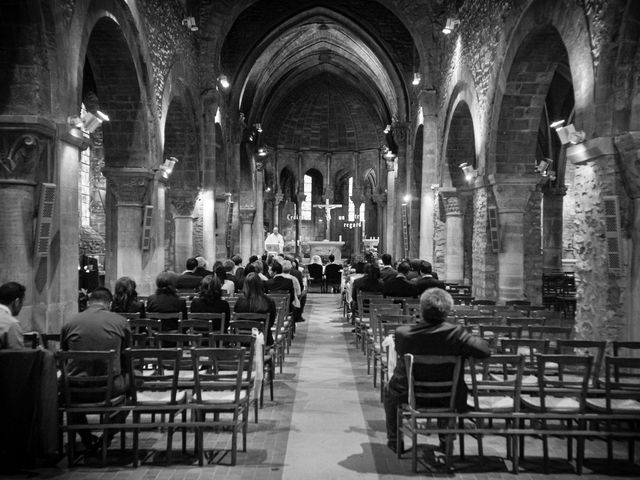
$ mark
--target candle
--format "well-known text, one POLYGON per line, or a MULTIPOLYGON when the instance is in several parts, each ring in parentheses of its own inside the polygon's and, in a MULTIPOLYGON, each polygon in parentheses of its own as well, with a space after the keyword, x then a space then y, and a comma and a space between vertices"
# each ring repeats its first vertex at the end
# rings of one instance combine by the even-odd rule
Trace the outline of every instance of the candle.
POLYGON ((339 235, 339 240, 341 243, 342 239, 342 235, 339 235))

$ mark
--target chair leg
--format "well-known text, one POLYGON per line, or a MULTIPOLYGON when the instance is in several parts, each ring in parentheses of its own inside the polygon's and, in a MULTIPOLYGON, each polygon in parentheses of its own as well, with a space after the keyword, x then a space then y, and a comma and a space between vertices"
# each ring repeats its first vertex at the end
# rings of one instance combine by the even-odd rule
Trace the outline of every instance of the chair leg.
POLYGON ((518 436, 513 435, 515 436, 507 437, 507 441, 511 442, 512 448, 512 473, 517 475, 519 472, 519 453, 518 449, 519 445, 519 440, 518 436))
MULTIPOLYGON (((172 453, 172 446, 174 429, 173 427, 169 427, 167 431, 167 435, 166 456, 166 465, 170 465, 172 453)), ((170 417, 170 422, 171 420, 171 415, 170 417)))
POLYGON ((237 443, 237 417, 238 413, 237 410, 234 414, 234 423, 232 432, 231 457, 231 465, 234 466, 236 465, 237 443))

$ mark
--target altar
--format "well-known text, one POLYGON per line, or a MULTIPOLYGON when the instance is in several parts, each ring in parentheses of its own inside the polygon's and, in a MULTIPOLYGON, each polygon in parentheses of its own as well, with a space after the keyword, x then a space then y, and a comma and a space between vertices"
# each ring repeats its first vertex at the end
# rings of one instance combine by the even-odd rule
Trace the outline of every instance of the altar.
POLYGON ((310 256, 318 255, 322 257, 326 257, 332 253, 335 257, 336 262, 341 262, 341 250, 345 242, 341 241, 335 241, 323 240, 321 241, 309 241, 307 242, 310 248, 310 256))

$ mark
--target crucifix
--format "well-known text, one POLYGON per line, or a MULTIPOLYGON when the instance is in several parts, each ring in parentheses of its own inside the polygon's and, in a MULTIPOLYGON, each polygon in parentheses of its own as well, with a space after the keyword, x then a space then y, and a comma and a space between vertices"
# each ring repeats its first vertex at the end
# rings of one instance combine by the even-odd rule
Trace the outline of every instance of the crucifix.
POLYGON ((316 204, 312 206, 314 207, 326 210, 325 211, 326 225, 326 232, 325 239, 330 241, 330 230, 331 210, 337 208, 342 207, 342 204, 330 204, 327 197, 324 204, 316 204))

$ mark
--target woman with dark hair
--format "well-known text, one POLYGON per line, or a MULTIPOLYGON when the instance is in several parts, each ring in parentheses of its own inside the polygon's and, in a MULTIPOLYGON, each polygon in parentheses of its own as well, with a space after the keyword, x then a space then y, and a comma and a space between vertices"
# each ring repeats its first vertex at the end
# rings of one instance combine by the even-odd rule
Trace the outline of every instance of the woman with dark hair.
POLYGON ((216 275, 208 275, 201 281, 199 296, 193 299, 190 308, 191 313, 225 313, 223 328, 226 333, 230 318, 230 308, 228 302, 222 299, 221 281, 216 275))
POLYGON ((143 302, 138 300, 135 281, 129 277, 123 276, 117 280, 115 284, 113 300, 111 304, 111 311, 118 313, 140 313, 141 318, 145 316, 145 307, 143 302))
MULTIPOLYGON (((186 301, 178 296, 175 285, 175 281, 178 276, 173 272, 161 272, 156 279, 157 291, 147 299, 147 313, 169 313, 180 312, 183 319, 187 319, 187 312, 186 301)), ((178 330, 178 317, 181 315, 177 315, 175 319, 162 319, 162 331, 178 330)))
POLYGON ((234 311, 238 313, 269 313, 269 318, 266 335, 266 345, 273 345, 273 338, 271 329, 274 324, 276 315, 276 306, 274 301, 265 295, 264 290, 263 281, 257 273, 251 272, 246 277, 242 293, 238 298, 234 307, 234 311))
POLYGON ((364 267, 364 276, 355 280, 354 279, 352 290, 352 298, 355 304, 357 300, 358 291, 373 292, 382 292, 383 288, 383 282, 380 277, 380 269, 373 264, 366 264, 364 267))
POLYGON ((221 289, 226 295, 230 296, 235 293, 235 286, 233 282, 227 276, 227 271, 224 266, 220 266, 214 270, 214 275, 220 280, 221 284, 221 289))

